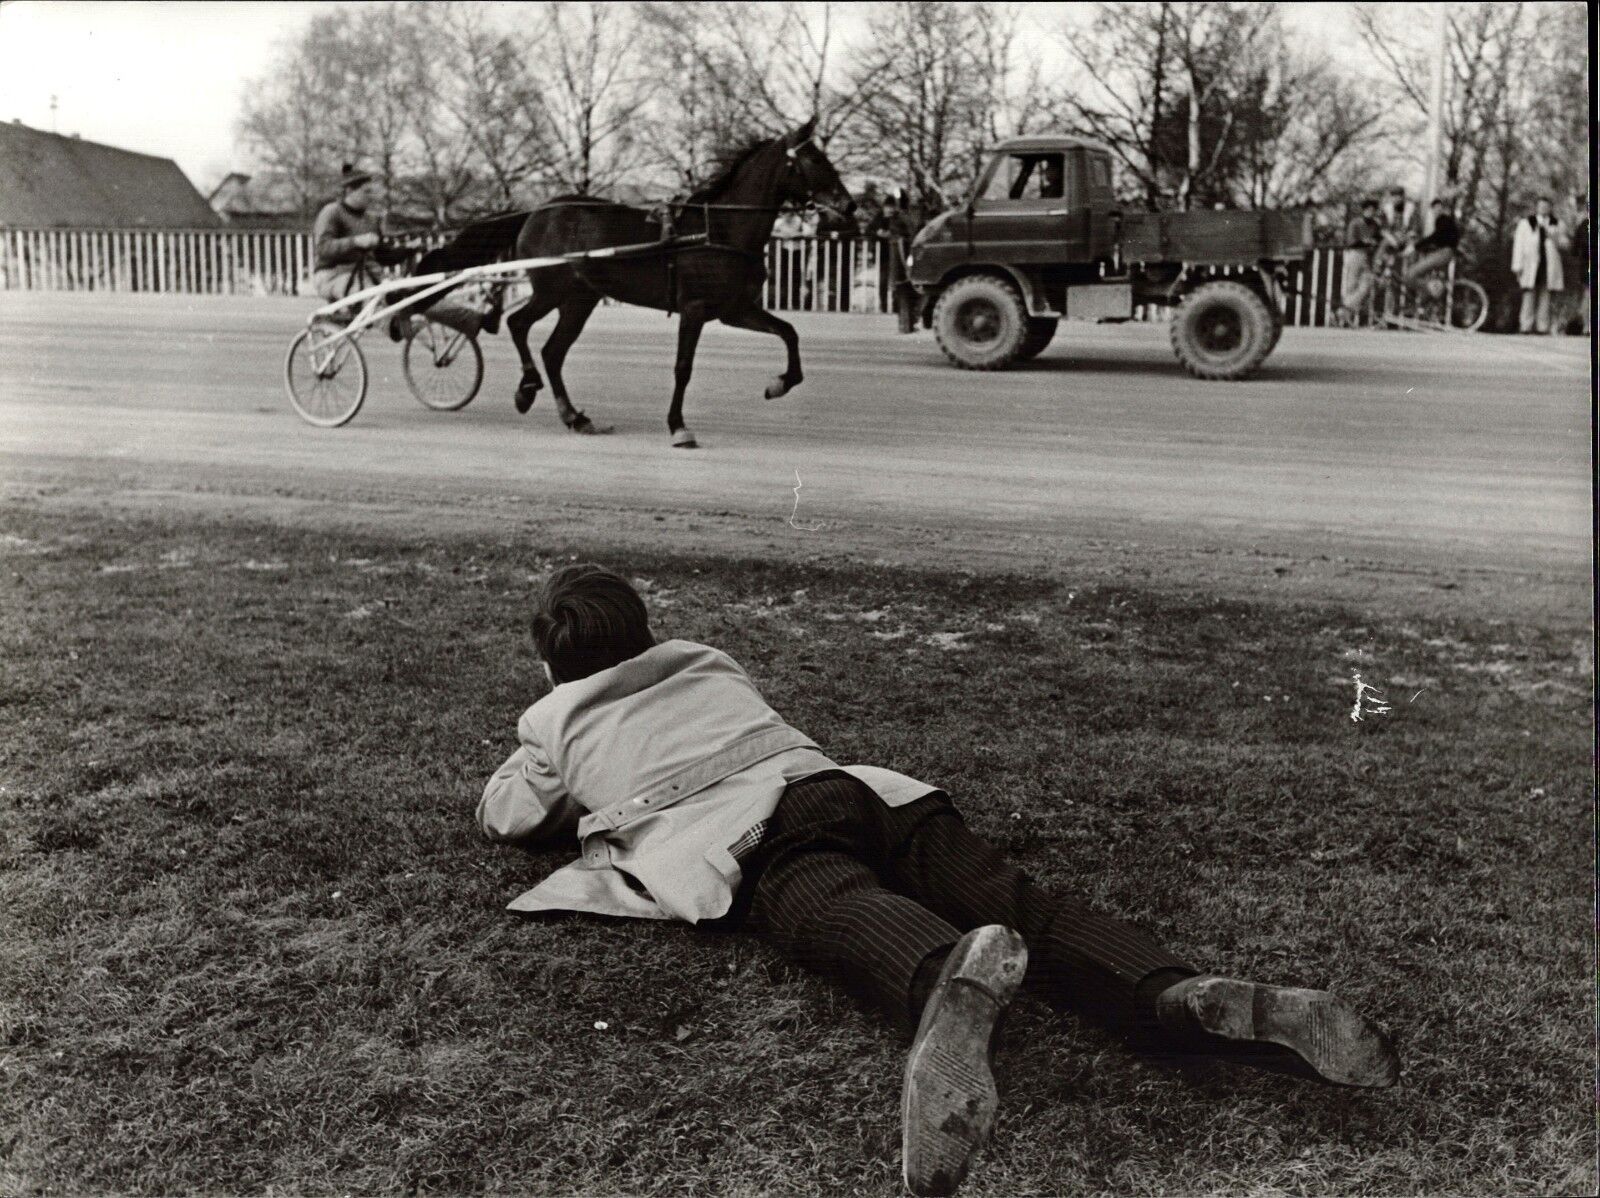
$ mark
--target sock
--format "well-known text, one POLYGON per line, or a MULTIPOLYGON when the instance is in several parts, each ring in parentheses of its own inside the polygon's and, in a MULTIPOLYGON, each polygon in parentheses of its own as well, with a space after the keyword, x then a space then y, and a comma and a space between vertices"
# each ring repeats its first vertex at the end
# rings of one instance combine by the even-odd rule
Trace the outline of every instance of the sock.
POLYGON ((1161 1032, 1172 1038, 1183 1039, 1189 1029, 1185 1026, 1174 1027, 1163 1023, 1159 1016, 1158 1000, 1161 994, 1174 985, 1198 974, 1194 971, 1172 968, 1164 968, 1151 973, 1139 982, 1136 988, 1135 1001, 1138 1023, 1151 1032, 1161 1032))

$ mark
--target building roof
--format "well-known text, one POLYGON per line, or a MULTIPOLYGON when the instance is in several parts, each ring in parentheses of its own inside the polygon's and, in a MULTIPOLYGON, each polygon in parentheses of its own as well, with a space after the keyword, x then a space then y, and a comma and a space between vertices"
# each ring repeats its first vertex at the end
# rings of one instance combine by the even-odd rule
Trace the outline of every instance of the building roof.
POLYGON ((1041 133, 1011 138, 1000 143, 995 149, 1009 152, 1014 151, 1047 150, 1082 148, 1110 153, 1109 148, 1102 143, 1076 135, 1061 133, 1041 133))
POLYGON ((14 121, 0 126, 0 226, 106 228, 213 228, 223 223, 173 160, 38 130, 14 121))
POLYGON ((303 209, 299 189, 291 177, 268 172, 254 175, 240 172, 230 172, 217 186, 207 198, 209 204, 227 224, 248 227, 299 227, 309 223, 310 215, 303 209))

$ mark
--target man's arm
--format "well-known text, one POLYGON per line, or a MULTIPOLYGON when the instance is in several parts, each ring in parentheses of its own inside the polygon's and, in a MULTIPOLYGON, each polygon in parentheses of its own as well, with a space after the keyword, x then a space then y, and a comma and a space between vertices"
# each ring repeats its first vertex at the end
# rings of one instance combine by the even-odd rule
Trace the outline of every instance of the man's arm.
POLYGON ((574 834, 584 810, 571 796, 543 753, 531 746, 524 745, 516 750, 489 780, 477 809, 477 819, 485 835, 495 842, 534 842, 550 840, 563 834, 574 834))

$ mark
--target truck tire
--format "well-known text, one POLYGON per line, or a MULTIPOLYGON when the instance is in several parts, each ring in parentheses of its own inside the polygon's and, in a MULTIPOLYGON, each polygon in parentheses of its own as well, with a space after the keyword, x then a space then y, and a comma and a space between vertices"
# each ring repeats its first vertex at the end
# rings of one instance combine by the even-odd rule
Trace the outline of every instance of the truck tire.
POLYGON ((1019 359, 1028 331, 1028 317, 1021 296, 1010 282, 996 275, 983 274, 963 277, 942 291, 934 308, 933 325, 939 345, 948 359, 960 368, 986 371, 1004 368, 1019 359))
POLYGON ((1238 380, 1254 372, 1273 349, 1279 330, 1267 305, 1258 292, 1246 284, 1229 280, 1215 280, 1202 284, 1184 296, 1172 318, 1169 332, 1175 356, 1193 376, 1213 380, 1238 380))
POLYGON ((1027 321, 1027 330, 1016 360, 1020 362, 1030 360, 1038 356, 1050 343, 1058 327, 1058 319, 1046 317, 1030 317, 1027 321))

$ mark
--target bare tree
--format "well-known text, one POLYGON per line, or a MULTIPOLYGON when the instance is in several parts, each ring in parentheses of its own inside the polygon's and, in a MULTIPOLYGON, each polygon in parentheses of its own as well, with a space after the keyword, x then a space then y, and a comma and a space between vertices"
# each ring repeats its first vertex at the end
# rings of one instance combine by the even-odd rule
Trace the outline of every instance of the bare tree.
POLYGON ((1103 3, 1095 5, 1089 20, 1063 30, 1060 43, 1081 74, 1076 86, 1062 95, 1059 107, 1065 124, 1105 144, 1115 155, 1121 176, 1143 195, 1146 205, 1155 209, 1167 189, 1160 137, 1171 117, 1177 18, 1172 3, 1155 4, 1103 3))
MULTIPOLYGON (((1187 208, 1195 204, 1197 188, 1212 180, 1233 134, 1241 106, 1234 102, 1241 89, 1235 84, 1250 77, 1257 62, 1255 55, 1275 21, 1275 12, 1269 4, 1191 3, 1173 6, 1171 14, 1175 35, 1165 43, 1173 48, 1187 95, 1183 96, 1184 150, 1177 196, 1180 206, 1187 208), (1203 136, 1204 118, 1215 109, 1210 138, 1203 136)), ((1212 186, 1213 195, 1222 189, 1212 186)))
POLYGON ((264 167, 290 181, 303 214, 308 220, 335 184, 339 162, 360 154, 365 134, 348 121, 352 47, 352 17, 345 9, 330 8, 316 13, 300 36, 280 43, 270 72, 246 90, 236 128, 239 139, 264 167))
POLYGON ((613 185, 633 168, 642 113, 658 83, 642 66, 635 13, 625 6, 590 2, 584 5, 556 3, 545 4, 540 48, 539 95, 547 125, 551 179, 566 190, 588 195, 613 185))
POLYGON ((441 64, 436 84, 439 103, 447 110, 459 135, 470 144, 483 176, 483 203, 506 210, 528 202, 532 186, 543 177, 551 164, 548 124, 539 88, 532 78, 529 63, 539 58, 538 26, 531 35, 519 26, 514 38, 481 0, 429 4, 421 13, 428 41, 441 64))
POLYGON ((969 184, 992 111, 991 81, 984 76, 983 50, 999 51, 998 39, 984 46, 984 33, 973 5, 904 3, 878 5, 869 16, 867 46, 858 52, 852 76, 860 102, 846 142, 850 159, 898 174, 923 204, 936 209, 946 206, 969 184))
POLYGON ((1234 201, 1249 208, 1316 204, 1331 198, 1351 200, 1366 190, 1372 167, 1370 152, 1377 141, 1384 109, 1360 82, 1344 77, 1324 53, 1293 48, 1279 29, 1266 44, 1256 66, 1242 81, 1241 93, 1250 98, 1248 118, 1240 122, 1235 135, 1236 149, 1229 171, 1234 201))

